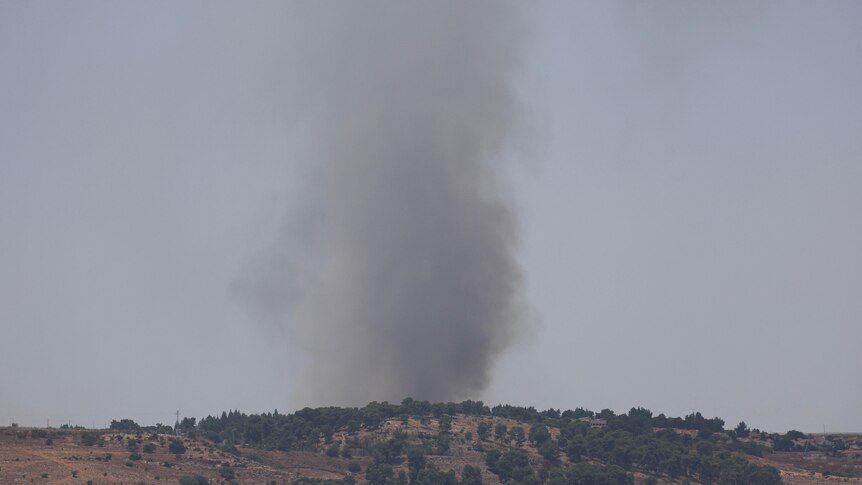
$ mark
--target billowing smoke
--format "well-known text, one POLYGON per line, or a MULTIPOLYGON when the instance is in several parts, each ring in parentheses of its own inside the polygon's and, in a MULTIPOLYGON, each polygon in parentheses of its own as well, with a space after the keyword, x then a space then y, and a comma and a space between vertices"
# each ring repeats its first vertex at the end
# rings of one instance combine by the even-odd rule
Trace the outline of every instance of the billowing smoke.
POLYGON ((311 357, 302 374, 303 401, 318 404, 352 404, 405 397, 444 400, 474 397, 487 386, 493 362, 517 337, 521 319, 521 274, 514 256, 518 228, 505 189, 503 158, 521 121, 513 83, 522 62, 524 29, 522 14, 516 5, 503 2, 433 2, 364 2, 312 3, 294 13, 289 26, 291 68, 282 86, 296 98, 292 122, 305 148, 303 207, 290 209, 282 235, 238 277, 233 290, 260 316, 284 326, 292 342, 311 357))

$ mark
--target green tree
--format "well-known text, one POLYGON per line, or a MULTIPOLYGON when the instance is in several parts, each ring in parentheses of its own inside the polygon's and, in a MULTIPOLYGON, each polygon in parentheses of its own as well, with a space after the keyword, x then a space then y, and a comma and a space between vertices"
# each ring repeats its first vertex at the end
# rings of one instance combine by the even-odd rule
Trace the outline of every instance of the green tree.
POLYGON ((366 467, 365 477, 369 484, 370 485, 394 485, 393 474, 393 470, 391 466, 382 461, 375 460, 366 467))
POLYGON ((407 453, 408 468, 410 472, 410 479, 411 483, 415 482, 419 474, 426 466, 427 460, 423 449, 419 447, 411 447, 407 453))
POLYGON ((120 421, 112 420, 109 426, 109 429, 114 430, 122 431, 135 432, 140 431, 141 427, 134 421, 130 419, 121 419, 120 421))
POLYGON ((511 439, 515 441, 517 447, 520 448, 522 447, 526 439, 525 433, 523 427, 513 427, 509 432, 511 439))
POLYGON ((490 428, 491 427, 489 423, 485 421, 483 421, 478 424, 477 429, 477 433, 479 440, 484 441, 488 439, 490 428))
POLYGON ((185 417, 178 423, 178 429, 183 432, 189 432, 195 429, 196 422, 196 418, 192 417, 185 417))
POLYGON ((503 441, 507 435, 507 427, 506 425, 501 423, 502 424, 497 424, 495 427, 495 437, 497 441, 503 441))
POLYGON ((538 423, 534 423, 530 428, 529 434, 529 438, 532 443, 537 447, 541 445, 552 438, 548 429, 544 424, 538 423))
POLYGON ((552 440, 546 440, 539 448, 539 452, 543 458, 552 463, 557 463, 559 459, 559 450, 557 444, 552 440))
POLYGON ((482 485, 482 478, 481 471, 477 468, 470 465, 465 465, 463 469, 462 474, 461 485, 482 485))
POLYGON ((181 440, 174 439, 170 441, 168 449, 170 453, 177 454, 177 455, 186 453, 187 449, 181 440))

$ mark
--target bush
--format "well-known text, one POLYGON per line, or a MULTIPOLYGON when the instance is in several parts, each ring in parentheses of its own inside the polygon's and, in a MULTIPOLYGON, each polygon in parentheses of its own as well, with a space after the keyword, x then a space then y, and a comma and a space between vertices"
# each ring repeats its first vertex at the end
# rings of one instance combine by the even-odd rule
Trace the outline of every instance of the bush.
POLYGON ((185 476, 180 479, 180 485, 209 485, 209 482, 207 478, 200 475, 193 476, 185 476))
POLYGON ((337 443, 333 443, 327 447, 326 452, 327 456, 331 457, 336 458, 339 456, 339 446, 337 443))
POLYGON ((357 473, 361 471, 361 466, 359 463, 355 462, 350 462, 347 466, 348 471, 352 473, 357 473))
POLYGON ((92 446, 98 443, 101 437, 95 433, 85 432, 81 434, 80 441, 82 445, 88 446, 92 446))
POLYGON ((477 432, 479 439, 483 441, 487 440, 489 433, 490 429, 490 425, 487 421, 483 421, 478 424, 477 432))
POLYGON ((136 461, 141 460, 142 456, 138 453, 136 452, 130 453, 129 460, 134 461, 136 461))
POLYGON ((231 480, 235 478, 235 473, 233 469, 229 466, 227 465, 222 465, 222 466, 219 471, 221 477, 226 480, 231 480))
POLYGON ((143 446, 143 452, 148 453, 154 453, 156 450, 156 445, 152 443, 148 443, 143 446))
POLYGON ((168 448, 170 453, 177 454, 184 454, 187 450, 185 446, 181 440, 171 440, 168 448))

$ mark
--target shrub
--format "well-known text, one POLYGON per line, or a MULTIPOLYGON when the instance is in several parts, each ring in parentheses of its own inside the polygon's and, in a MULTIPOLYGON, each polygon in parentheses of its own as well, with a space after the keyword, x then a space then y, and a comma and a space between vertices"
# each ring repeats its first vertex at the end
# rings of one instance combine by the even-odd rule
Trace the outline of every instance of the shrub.
POLYGON ((337 443, 333 443, 327 447, 326 452, 327 456, 331 457, 336 458, 339 456, 339 446, 337 443))
POLYGON ((222 466, 219 471, 220 475, 220 476, 226 480, 231 480, 235 478, 235 473, 233 469, 229 466, 227 465, 222 465, 222 466))
POLYGON ((81 433, 80 441, 83 445, 88 446, 92 446, 98 443, 100 439, 98 434, 87 432, 81 433))
POLYGON ((154 453, 156 450, 156 445, 152 443, 148 443, 143 446, 143 452, 148 453, 154 453))
POLYGON ((347 466, 348 471, 352 473, 357 473, 361 471, 361 466, 359 463, 355 462, 350 462, 347 466))
POLYGON ((193 476, 185 476, 180 479, 180 485, 209 485, 209 482, 207 478, 200 475, 193 476))
POLYGON ((184 454, 187 450, 185 446, 181 440, 171 440, 168 448, 170 453, 177 454, 184 454))
POLYGON ((136 461, 141 460, 142 456, 138 453, 136 452, 130 453, 129 460, 134 461, 136 461))
POLYGON ((478 424, 477 431, 478 436, 480 440, 487 440, 489 433, 490 429, 490 425, 487 421, 483 421, 478 424))

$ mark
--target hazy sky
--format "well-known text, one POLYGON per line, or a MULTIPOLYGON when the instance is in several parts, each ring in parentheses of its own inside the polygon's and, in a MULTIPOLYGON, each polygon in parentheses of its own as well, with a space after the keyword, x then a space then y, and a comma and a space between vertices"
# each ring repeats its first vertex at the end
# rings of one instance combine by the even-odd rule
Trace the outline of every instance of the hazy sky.
MULTIPOLYGON (((539 2, 525 9, 527 46, 518 91, 527 116, 507 175, 521 229, 518 257, 522 267, 531 322, 527 335, 497 363, 490 388, 473 398, 541 407, 627 410, 637 405, 674 416, 695 411, 769 430, 862 430, 862 29, 862 3, 856 2, 539 2)), ((307 38, 290 28, 304 11, 298 3, 85 2, 68 3, 0 2, 0 423, 103 425, 113 418, 130 417, 145 423, 172 422, 175 410, 197 417, 235 407, 247 412, 294 410, 311 401, 287 370, 306 365, 309 350, 292 341, 289 328, 264 323, 248 312, 229 289, 240 273, 284 228, 285 212, 303 204, 305 179, 294 161, 316 152, 303 120, 304 91, 290 87, 294 79, 320 77, 323 63, 297 55, 307 38)), ((338 29, 339 22, 308 27, 308 31, 338 29)))

